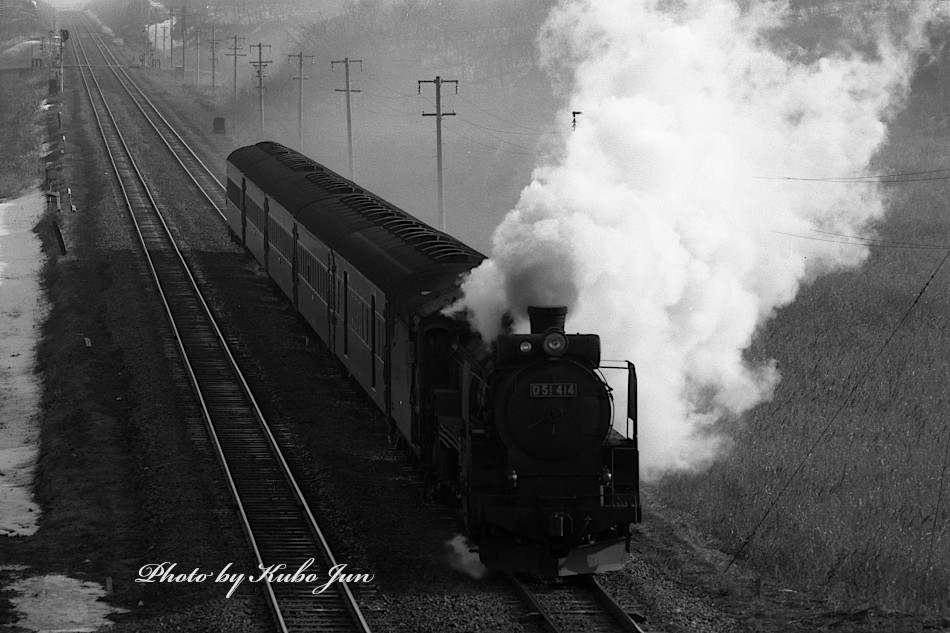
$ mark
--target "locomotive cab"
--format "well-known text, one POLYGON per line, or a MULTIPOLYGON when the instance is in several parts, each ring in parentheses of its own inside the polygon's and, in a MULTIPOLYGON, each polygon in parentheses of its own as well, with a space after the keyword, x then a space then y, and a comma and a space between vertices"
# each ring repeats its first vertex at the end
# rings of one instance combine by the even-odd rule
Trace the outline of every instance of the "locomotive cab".
MULTIPOLYGON (((598 335, 564 333, 565 308, 529 308, 532 333, 502 335, 496 342, 493 358, 492 405, 485 418, 469 417, 471 445, 471 478, 467 501, 472 531, 476 535, 482 562, 491 568, 533 572, 549 576, 620 570, 629 550, 630 523, 640 521, 636 438, 627 438, 612 429, 613 400, 610 388, 600 373, 600 343, 598 335)), ((635 393, 631 392, 629 410, 635 412, 635 393)))

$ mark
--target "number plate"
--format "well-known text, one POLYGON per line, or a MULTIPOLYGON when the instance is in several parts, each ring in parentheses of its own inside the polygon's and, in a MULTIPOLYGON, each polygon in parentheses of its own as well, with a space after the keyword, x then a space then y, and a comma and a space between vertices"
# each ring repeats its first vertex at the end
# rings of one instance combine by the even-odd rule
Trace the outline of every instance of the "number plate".
POLYGON ((577 383, 530 383, 530 397, 577 397, 577 383))

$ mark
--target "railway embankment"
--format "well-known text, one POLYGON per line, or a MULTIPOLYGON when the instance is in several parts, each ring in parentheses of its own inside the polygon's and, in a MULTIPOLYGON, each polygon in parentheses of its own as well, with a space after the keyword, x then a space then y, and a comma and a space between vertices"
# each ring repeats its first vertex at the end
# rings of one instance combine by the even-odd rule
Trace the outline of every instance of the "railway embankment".
POLYGON ((49 204, 35 230, 42 239, 45 262, 37 280, 48 307, 43 320, 35 322, 35 373, 38 395, 34 437, 39 449, 31 488, 40 512, 35 532, 0 538, 0 622, 14 631, 69 627, 88 628, 129 617, 153 620, 157 630, 173 630, 182 625, 236 631, 254 630, 256 601, 252 590, 240 591, 227 600, 210 585, 134 583, 148 556, 178 557, 179 563, 218 569, 230 562, 244 565, 246 552, 241 534, 222 517, 230 510, 215 460, 194 444, 192 420, 168 396, 183 388, 163 360, 166 355, 130 239, 115 201, 116 197, 78 86, 68 81, 63 95, 48 96, 47 70, 1 72, 4 123, 1 127, 3 196, 42 188, 58 193, 77 207, 49 204))
MULTIPOLYGON (((51 105, 43 100, 45 75, 30 68, 0 70, 0 147, 5 148, 0 157, 0 360, 0 520, 0 535, 9 536, 25 535, 35 532, 39 509, 33 498, 31 487, 37 448, 37 424, 36 415, 40 386, 35 374, 36 359, 34 353, 38 325, 44 317, 45 302, 39 288, 39 272, 44 259, 40 241, 33 229, 44 208, 43 196, 35 187, 41 135, 41 111, 51 105)), ((17 57, 5 49, 0 55, 0 60, 17 57)))

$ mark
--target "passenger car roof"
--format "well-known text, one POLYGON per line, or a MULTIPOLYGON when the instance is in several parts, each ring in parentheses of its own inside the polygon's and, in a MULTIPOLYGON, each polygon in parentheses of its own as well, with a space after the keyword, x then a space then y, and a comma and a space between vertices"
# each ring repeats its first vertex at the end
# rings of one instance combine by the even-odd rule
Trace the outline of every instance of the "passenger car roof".
POLYGON ((437 230, 298 152, 274 142, 264 142, 234 150, 227 159, 269 197, 290 212, 300 225, 354 266, 371 282, 386 293, 388 300, 404 311, 422 316, 440 309, 458 296, 459 276, 483 262, 485 256, 447 234, 437 230))

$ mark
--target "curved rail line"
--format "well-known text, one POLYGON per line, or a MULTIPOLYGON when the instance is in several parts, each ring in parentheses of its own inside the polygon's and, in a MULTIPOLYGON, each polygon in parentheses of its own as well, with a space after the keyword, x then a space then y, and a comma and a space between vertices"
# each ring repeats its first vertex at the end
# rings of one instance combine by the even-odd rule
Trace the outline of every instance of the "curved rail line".
MULTIPOLYGON (((286 565, 282 572, 292 573, 313 558, 309 572, 323 576, 315 585, 324 584, 327 570, 338 565, 282 454, 240 370, 142 176, 116 122, 95 72, 90 64, 81 40, 90 35, 76 31, 71 47, 79 62, 80 74, 108 154, 176 340, 177 345, 237 507, 248 540, 262 569, 275 565, 286 565)), ((272 582, 265 577, 262 583, 280 631, 370 631, 347 583, 337 581, 327 591, 314 595, 314 585, 297 582, 272 582)))
POLYGON ((594 577, 583 576, 555 581, 524 582, 518 576, 508 573, 506 578, 531 611, 540 617, 544 626, 553 633, 580 631, 595 633, 649 633, 628 613, 607 593, 594 577))

